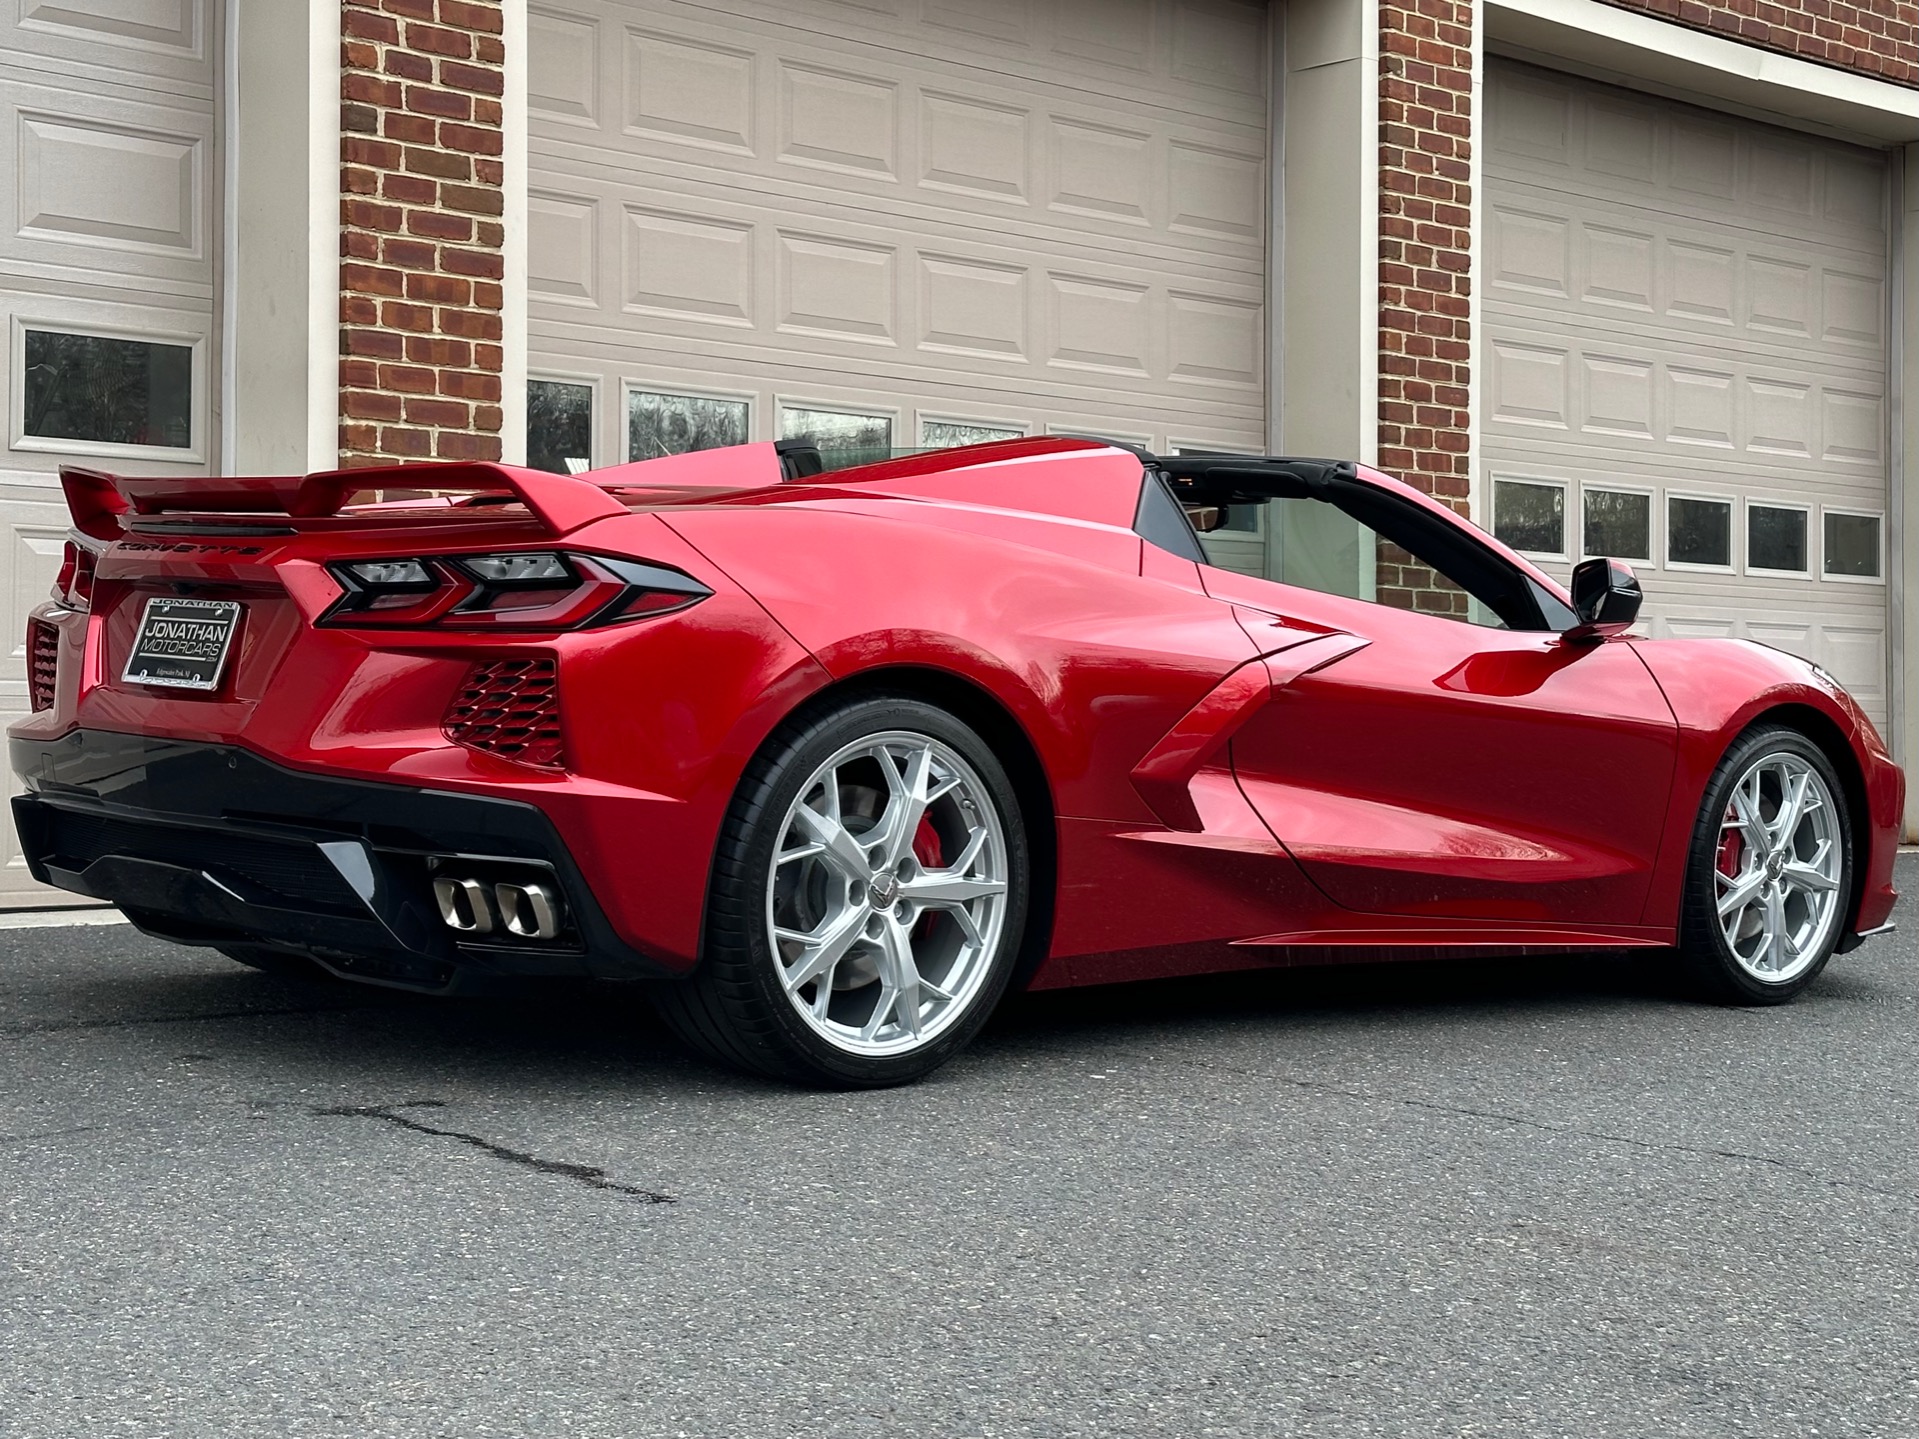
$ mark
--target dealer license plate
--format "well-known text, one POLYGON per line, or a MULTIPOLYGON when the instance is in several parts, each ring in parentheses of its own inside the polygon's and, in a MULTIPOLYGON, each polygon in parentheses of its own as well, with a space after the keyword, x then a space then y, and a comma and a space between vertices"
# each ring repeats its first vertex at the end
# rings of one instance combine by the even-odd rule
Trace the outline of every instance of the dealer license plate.
POLYGON ((153 597, 147 601, 122 678, 124 682, 210 691, 218 686, 243 608, 238 602, 174 597, 153 597))

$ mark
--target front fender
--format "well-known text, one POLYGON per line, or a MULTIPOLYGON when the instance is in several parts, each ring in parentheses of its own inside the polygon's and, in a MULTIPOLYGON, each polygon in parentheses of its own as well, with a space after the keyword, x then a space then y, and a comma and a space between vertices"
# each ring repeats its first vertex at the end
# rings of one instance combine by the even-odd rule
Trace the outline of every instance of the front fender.
POLYGON ((1789 654, 1751 642, 1713 639, 1632 641, 1670 703, 1678 726, 1678 756, 1665 838, 1642 923, 1677 924, 1683 896, 1686 859, 1706 784, 1734 739, 1769 715, 1805 730, 1830 749, 1850 788, 1855 828, 1855 889, 1849 928, 1853 933, 1883 925, 1897 895, 1891 880, 1903 809, 1905 779, 1872 723, 1854 699, 1825 670, 1789 654))

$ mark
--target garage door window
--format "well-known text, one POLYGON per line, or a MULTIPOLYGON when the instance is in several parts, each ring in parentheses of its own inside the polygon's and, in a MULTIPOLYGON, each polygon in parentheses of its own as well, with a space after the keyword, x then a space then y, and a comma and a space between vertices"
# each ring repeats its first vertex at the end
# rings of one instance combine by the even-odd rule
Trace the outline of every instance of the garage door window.
POLYGON ((1668 496, 1667 559, 1670 564, 1683 567, 1729 570, 1731 566, 1731 530, 1732 502, 1726 499, 1668 496))
POLYGON ((192 346, 28 328, 24 334, 23 357, 22 432, 26 437, 105 444, 190 449, 192 445, 192 346))
POLYGON ((788 439, 812 439, 818 446, 827 469, 843 468, 888 459, 892 452, 894 420, 885 415, 788 406, 781 410, 781 437, 788 439))
POLYGON ((1513 549, 1527 553, 1555 557, 1565 556, 1565 524, 1566 492, 1562 485, 1530 481, 1496 480, 1494 484, 1495 535, 1513 549))
POLYGON ((1582 490, 1583 522, 1583 553, 1589 557, 1605 557, 1648 562, 1652 560, 1651 535, 1652 496, 1648 493, 1590 488, 1582 490))
POLYGON ((921 419, 920 446, 929 449, 939 449, 1018 438, 1024 435, 1023 429, 956 421, 921 419))
POLYGON ((1827 578, 1877 580, 1881 578, 1881 518, 1877 515, 1827 510, 1824 514, 1824 572, 1827 578))
POLYGON ((592 468, 593 387, 587 384, 535 379, 528 382, 527 413, 527 459, 529 467, 557 473, 570 473, 592 468))
POLYGON ((1747 566, 1749 570, 1777 574, 1806 574, 1809 570, 1808 548, 1809 536, 1808 512, 1800 507, 1751 504, 1747 510, 1747 566))
POLYGON ((747 401, 739 399, 637 390, 627 392, 627 458, 634 461, 748 443, 751 410, 747 401))

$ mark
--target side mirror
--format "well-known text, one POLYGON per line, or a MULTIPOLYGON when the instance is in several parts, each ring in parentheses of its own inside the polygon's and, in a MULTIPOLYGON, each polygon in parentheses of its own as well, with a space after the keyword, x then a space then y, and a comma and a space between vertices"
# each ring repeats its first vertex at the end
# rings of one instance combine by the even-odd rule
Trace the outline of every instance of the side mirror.
POLYGON ((1580 623, 1564 632, 1563 638, 1570 642, 1590 641, 1625 632, 1636 619, 1643 597, 1640 585, 1630 566, 1621 561, 1596 557, 1574 567, 1571 583, 1571 598, 1580 623))

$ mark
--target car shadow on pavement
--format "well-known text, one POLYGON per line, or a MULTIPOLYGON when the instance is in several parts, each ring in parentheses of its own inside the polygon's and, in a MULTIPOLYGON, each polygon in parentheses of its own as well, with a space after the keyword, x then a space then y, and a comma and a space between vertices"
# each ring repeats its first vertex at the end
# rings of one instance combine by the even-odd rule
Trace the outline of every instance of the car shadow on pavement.
MULTIPOLYGON (((1577 955, 1494 962, 1385 963, 1274 970, 1021 994, 1005 999, 976 1046, 981 1055, 1104 1048, 1130 1034, 1177 1035, 1202 1042, 1208 1030, 1253 1025, 1279 1032, 1307 1023, 1321 1035, 1340 1026, 1370 1027, 1402 1017, 1409 1023, 1453 1022, 1525 1009, 1596 1010, 1671 1005, 1677 998, 1652 966, 1611 955, 1577 955)), ((324 1025, 327 1057, 347 1067, 358 1060, 478 1066, 501 1078, 521 1068, 603 1082, 617 1074, 627 1082, 733 1079, 751 1088, 760 1082, 732 1075, 684 1046, 655 1015, 641 985, 544 980, 486 997, 425 997, 338 982, 285 980, 243 972, 172 977, 145 1001, 151 1008, 303 1013, 324 1025)))

